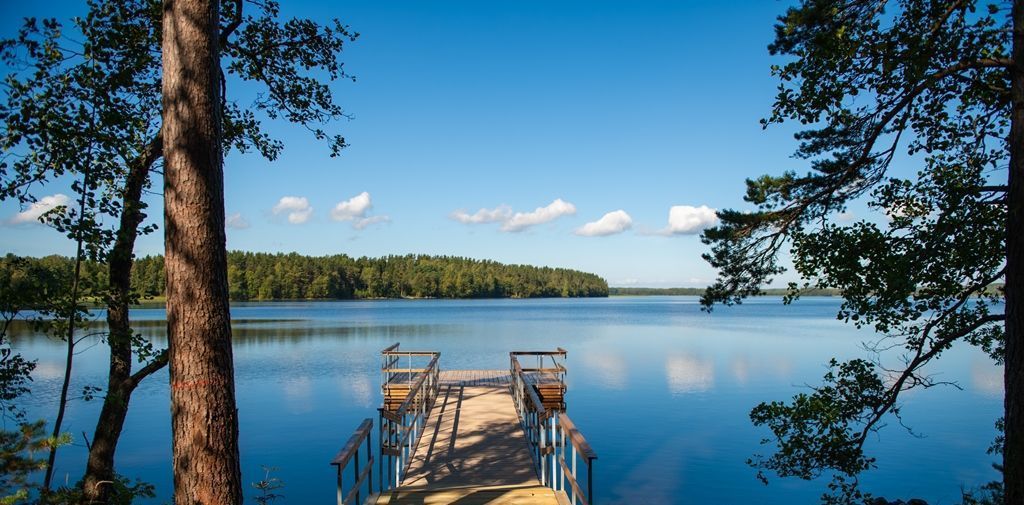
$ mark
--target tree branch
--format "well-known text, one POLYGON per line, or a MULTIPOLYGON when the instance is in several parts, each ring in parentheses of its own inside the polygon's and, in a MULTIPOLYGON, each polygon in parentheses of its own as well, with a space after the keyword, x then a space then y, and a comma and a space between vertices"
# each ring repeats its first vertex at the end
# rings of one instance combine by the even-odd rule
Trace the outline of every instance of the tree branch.
POLYGON ((156 357, 132 375, 129 379, 130 386, 132 389, 141 381, 150 375, 156 372, 168 364, 168 354, 166 350, 164 350, 156 357))
POLYGON ((224 28, 219 37, 219 41, 222 48, 228 45, 229 38, 237 29, 241 24, 243 20, 242 16, 243 6, 243 0, 234 0, 235 7, 234 14, 234 19, 224 28))

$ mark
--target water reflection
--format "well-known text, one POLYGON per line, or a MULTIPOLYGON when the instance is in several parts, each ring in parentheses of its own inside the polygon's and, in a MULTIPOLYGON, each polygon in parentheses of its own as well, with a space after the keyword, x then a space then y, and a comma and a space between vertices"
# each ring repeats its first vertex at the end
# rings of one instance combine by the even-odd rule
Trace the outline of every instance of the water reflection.
MULTIPOLYGON (((757 450, 764 433, 749 423, 750 408, 763 400, 788 398, 819 380, 830 357, 861 357, 865 335, 834 321, 838 300, 816 299, 782 309, 779 299, 760 299, 707 316, 689 299, 653 297, 599 300, 407 301, 240 304, 232 306, 243 479, 249 483, 264 478, 260 465, 276 465, 288 487, 287 503, 325 503, 335 498, 334 477, 327 462, 364 417, 375 417, 379 399, 379 350, 399 340, 404 348, 441 350, 443 369, 507 368, 509 349, 568 349, 571 416, 600 456, 593 478, 598 501, 609 503, 813 503, 824 490, 821 482, 775 480, 765 488, 744 461, 757 450)), ((984 449, 992 439, 992 421, 1002 410, 1001 370, 974 348, 951 349, 937 372, 968 387, 966 391, 942 387, 908 399, 905 414, 914 416, 914 428, 929 435, 926 455, 919 439, 893 428, 885 433, 885 472, 875 473, 870 488, 880 494, 904 495, 910 482, 935 489, 920 494, 934 504, 958 501, 961 484, 970 486, 996 478, 984 449)), ((166 370, 142 383, 134 398, 117 459, 127 474, 157 484, 160 504, 170 495, 168 380, 166 370)), ((17 350, 39 362, 31 395, 22 400, 32 416, 51 416, 63 371, 64 344, 24 330, 17 350)), ((104 385, 109 363, 104 343, 75 357, 75 391, 83 384, 104 385)), ((159 309, 133 310, 134 327, 160 347, 166 346, 164 312, 159 309)), ((93 429, 99 402, 75 402, 67 415, 72 434, 93 429)), ((63 473, 80 476, 85 457, 84 444, 75 444, 62 450, 63 473)), ((103 330, 101 318, 88 331, 103 330)))
POLYGON ((289 413, 297 414, 310 413, 314 408, 312 390, 312 384, 309 377, 305 376, 287 378, 282 385, 286 406, 289 413))
POLYGON ((751 364, 746 356, 735 356, 732 361, 731 368, 734 379, 738 385, 745 386, 749 380, 751 364))
POLYGON ((1002 398, 1004 391, 1004 371, 1002 366, 996 366, 990 361, 976 361, 972 361, 970 370, 971 382, 973 389, 987 396, 1002 398))
POLYGON ((680 395, 707 391, 714 386, 714 362, 691 354, 684 355, 671 355, 666 358, 665 366, 667 383, 670 392, 675 395, 680 395))
POLYGON ((375 395, 375 389, 371 384, 369 379, 364 375, 358 375, 349 377, 339 377, 339 386, 343 393, 351 394, 353 399, 357 405, 366 408, 371 408, 376 407, 377 399, 375 395))
POLYGON ((628 371, 626 363, 622 356, 616 354, 590 351, 583 351, 581 358, 583 366, 595 371, 594 377, 605 389, 618 390, 623 390, 626 388, 628 371))

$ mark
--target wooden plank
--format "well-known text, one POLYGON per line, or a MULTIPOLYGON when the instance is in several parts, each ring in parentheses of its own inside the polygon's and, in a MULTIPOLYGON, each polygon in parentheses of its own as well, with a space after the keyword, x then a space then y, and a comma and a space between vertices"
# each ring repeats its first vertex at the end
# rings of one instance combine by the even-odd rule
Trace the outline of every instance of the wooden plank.
POLYGON ((569 436, 573 444, 576 448, 581 456, 586 460, 590 460, 597 459, 597 455, 583 436, 565 413, 559 413, 558 423, 561 427, 569 436))
POLYGON ((373 503, 377 505, 444 505, 456 503, 460 505, 497 505, 554 505, 566 503, 558 500, 556 493, 549 488, 538 485, 518 486, 457 487, 434 490, 417 490, 413 491, 403 490, 393 491, 377 498, 373 503))
POLYGON ((535 472, 532 459, 508 388, 489 386, 446 386, 441 390, 428 417, 416 451, 401 486, 400 491, 449 489, 459 486, 501 486, 540 485, 535 472))
POLYGON ((381 353, 384 354, 395 350, 399 348, 400 344, 401 343, 397 342, 396 343, 382 350, 381 353))
POLYGON ((380 415, 389 421, 396 423, 401 423, 401 416, 387 410, 383 409, 379 409, 380 415))
POLYGON ((372 419, 366 418, 360 425, 348 441, 338 453, 332 461, 331 465, 337 465, 343 468, 359 448, 365 438, 369 436, 372 426, 372 419))

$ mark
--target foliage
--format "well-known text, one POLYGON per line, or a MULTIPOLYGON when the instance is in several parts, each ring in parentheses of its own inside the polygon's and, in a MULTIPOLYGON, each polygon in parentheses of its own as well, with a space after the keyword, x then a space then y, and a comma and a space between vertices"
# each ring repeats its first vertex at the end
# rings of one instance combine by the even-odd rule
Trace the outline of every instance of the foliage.
POLYGON ((749 461, 757 469, 806 479, 831 473, 833 495, 822 497, 825 502, 859 502, 867 498, 857 488, 857 474, 873 466, 874 460, 864 452, 865 441, 887 415, 899 415, 899 396, 904 390, 940 384, 923 369, 958 340, 983 348, 997 362, 1003 361, 1004 318, 1001 293, 987 287, 1003 278, 1006 264, 1007 188, 992 181, 1004 171, 1008 160, 1010 19, 999 5, 978 13, 976 1, 926 1, 804 0, 780 17, 771 53, 788 57, 771 71, 781 80, 772 113, 764 126, 793 120, 810 129, 798 133, 796 159, 807 160, 813 170, 801 176, 795 171, 748 180, 745 199, 756 211, 721 210, 721 225, 706 231, 701 239, 712 248, 705 257, 720 274, 701 299, 708 311, 714 303, 739 303, 784 270, 779 255, 788 251, 803 282, 790 284, 787 304, 807 289, 838 289, 844 298, 837 318, 860 327, 870 327, 883 336, 870 346, 874 359, 833 362, 823 384, 789 402, 762 403, 751 412, 753 423, 769 427, 776 453, 749 461), (846 224, 831 218, 855 201, 865 201, 874 215, 846 224), (921 167, 915 177, 900 177, 891 166, 897 157, 921 167), (886 364, 884 350, 900 352, 897 365, 886 364))
MULTIPOLYGON (((295 254, 271 254, 233 251, 228 254, 229 288, 232 300, 393 298, 408 297, 422 298, 573 297, 608 296, 607 283, 597 275, 567 269, 518 265, 505 265, 497 262, 456 257, 413 255, 354 259, 345 255, 312 257, 295 254)), ((134 261, 132 279, 133 290, 141 297, 157 297, 165 293, 163 256, 147 256, 134 261)), ((102 286, 107 282, 105 270, 87 262, 85 270, 89 282, 102 286)), ((49 265, 70 262, 67 258, 51 256, 39 259, 25 258, 30 262, 44 262, 49 265)))
MULTIPOLYGON (((0 41, 0 59, 6 71, 0 108, 0 200, 16 200, 25 206, 38 202, 46 192, 67 185, 82 198, 78 207, 58 206, 39 219, 83 244, 87 262, 82 277, 93 282, 82 293, 108 304, 108 314, 127 313, 127 305, 139 299, 127 290, 136 235, 154 232, 157 225, 147 221, 145 195, 152 184, 152 174, 159 174, 162 152, 161 125, 161 28, 163 3, 158 0, 86 0, 86 14, 64 23, 55 19, 27 18, 15 36, 0 41), (105 266, 114 282, 105 282, 105 266)), ((328 144, 332 157, 345 145, 343 137, 327 130, 347 116, 335 102, 329 82, 349 78, 338 58, 343 45, 358 36, 336 20, 324 25, 310 19, 281 19, 277 1, 222 1, 220 45, 223 54, 221 70, 223 137, 225 150, 254 151, 269 159, 276 159, 284 145, 266 134, 263 122, 278 119, 300 125, 328 144), (248 81, 247 93, 226 92, 248 81)), ((166 354, 131 331, 127 316, 109 328, 111 371, 103 412, 123 413, 126 407, 107 409, 112 403, 127 405, 136 383, 166 363, 166 354), (146 365, 132 373, 132 355, 146 365)), ((109 480, 112 474, 113 450, 106 456, 90 459, 86 478, 109 480)), ((105 431, 116 438, 124 418, 100 419, 119 428, 105 431)), ((70 315, 68 325, 51 324, 57 332, 76 322, 70 315)), ((115 441, 99 444, 93 447, 116 447, 115 441)), ((89 389, 82 395, 89 398, 99 390, 89 389)), ((77 311, 77 300, 67 305, 77 311)), ((98 443, 102 434, 98 428, 95 439, 98 443)), ((74 345, 69 331, 68 346, 74 345)))
MULTIPOLYGON (((138 479, 133 480, 123 475, 115 474, 113 480, 102 484, 109 487, 106 505, 130 505, 138 499, 151 499, 156 497, 155 486, 151 484, 138 479)), ((46 499, 46 503, 55 504, 66 504, 89 503, 82 490, 82 481, 71 487, 61 487, 51 492, 46 499)))
POLYGON ((274 467, 261 466, 265 474, 263 479, 251 484, 253 488, 258 490, 260 494, 253 498, 258 505, 267 505, 279 499, 285 496, 274 492, 285 487, 285 483, 278 478, 270 475, 278 469, 274 467))
MULTIPOLYGON (((458 257, 411 255, 353 259, 344 255, 309 257, 293 254, 244 253, 235 251, 228 254, 229 289, 232 299, 239 300, 351 298, 488 298, 511 297, 517 298, 552 297, 607 296, 607 283, 596 275, 565 269, 504 264, 458 257)), ((149 269, 137 279, 154 279, 153 270, 162 268, 162 257, 144 258, 138 262, 139 270, 149 269)), ((139 286, 140 291, 155 293, 157 286, 139 286)))
POLYGON ((46 449, 48 440, 45 434, 45 421, 40 421, 32 423, 22 423, 16 431, 0 430, 0 504, 14 503, 27 498, 30 486, 30 475, 35 472, 45 467, 45 460, 36 459, 33 455, 46 449))

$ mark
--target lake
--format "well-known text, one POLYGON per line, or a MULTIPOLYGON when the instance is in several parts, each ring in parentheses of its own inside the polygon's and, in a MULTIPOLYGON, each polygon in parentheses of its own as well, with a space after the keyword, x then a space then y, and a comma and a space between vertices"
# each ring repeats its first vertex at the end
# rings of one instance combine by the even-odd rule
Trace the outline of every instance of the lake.
MULTIPOLYGON (((758 441, 769 433, 751 426, 747 413, 760 401, 786 399, 820 381, 830 357, 868 357, 860 344, 878 337, 868 330, 858 330, 835 319, 838 298, 807 298, 785 307, 779 298, 758 298, 736 307, 718 307, 711 315, 701 312, 696 297, 617 297, 602 299, 472 300, 419 300, 239 303, 232 306, 243 479, 247 484, 263 478, 262 466, 271 466, 284 484, 282 504, 334 503, 334 470, 329 461, 363 418, 374 417, 380 402, 379 350, 398 341, 404 350, 440 350, 442 369, 481 368, 508 369, 508 350, 567 349, 567 412, 597 452, 595 494, 597 503, 814 503, 828 482, 772 478, 766 487, 744 461, 756 452, 769 453, 758 441)), ((940 387, 906 394, 903 416, 913 435, 893 420, 868 444, 880 467, 863 476, 864 489, 891 499, 925 498, 931 505, 956 503, 962 491, 998 478, 985 451, 995 435, 994 422, 1002 410, 1002 371, 979 350, 961 345, 943 355, 932 372, 963 387, 940 387)), ((121 473, 156 484, 160 504, 169 501, 171 481, 168 377, 166 370, 144 381, 135 394, 116 460, 121 473)), ((27 357, 39 359, 32 395, 20 401, 32 414, 52 418, 63 369, 64 344, 41 337, 20 336, 14 346, 27 357)), ((65 430, 75 435, 75 445, 59 451, 55 481, 72 483, 80 477, 86 459, 82 431, 92 435, 100 402, 77 401, 70 406, 65 430)), ((77 357, 73 392, 85 385, 105 385, 106 348, 97 343, 77 357)), ((162 308, 134 310, 137 330, 166 346, 162 308)))

